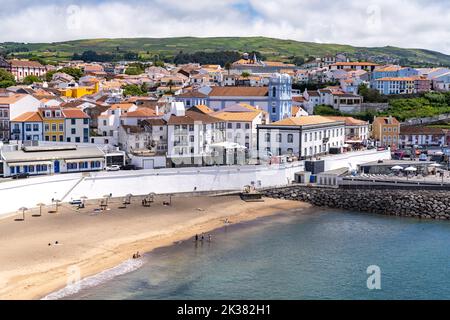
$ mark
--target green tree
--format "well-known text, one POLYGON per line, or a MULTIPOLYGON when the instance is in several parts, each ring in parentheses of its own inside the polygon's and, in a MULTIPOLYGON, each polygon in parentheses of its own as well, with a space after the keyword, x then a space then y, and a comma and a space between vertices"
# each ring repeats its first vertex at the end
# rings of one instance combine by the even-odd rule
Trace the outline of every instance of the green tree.
POLYGON ((140 86, 136 85, 126 85, 122 87, 124 91, 123 90, 123 95, 126 96, 143 96, 147 94, 140 86))
POLYGON ((171 80, 169 80, 168 84, 167 84, 169 88, 169 92, 172 93, 173 93, 172 90, 173 85, 174 87, 174 82, 171 80))
POLYGON ((23 83, 27 85, 30 85, 37 82, 42 82, 42 81, 38 76, 32 75, 28 75, 28 76, 24 78, 23 83))
POLYGON ((46 74, 46 81, 51 81, 54 74, 57 73, 63 73, 67 74, 71 76, 76 80, 78 80, 83 76, 83 72, 79 68, 65 67, 58 70, 56 70, 48 71, 46 74))
POLYGON ((317 105, 314 109, 314 115, 335 116, 342 116, 342 113, 338 110, 334 109, 332 106, 326 105, 317 105))
POLYGON ((231 64, 230 62, 227 62, 224 67, 225 69, 226 71, 227 69, 228 76, 230 74, 230 70, 232 65, 231 64))
POLYGON ((250 77, 250 73, 249 72, 243 71, 241 74, 242 77, 246 78, 250 77))
POLYGON ((358 93, 364 98, 364 102, 381 103, 386 103, 388 100, 388 98, 380 94, 378 90, 373 89, 369 88, 365 84, 361 84, 358 88, 358 93))
POLYGON ((13 74, 10 73, 3 69, 0 69, 0 88, 6 88, 15 85, 16 83, 15 79, 13 74))
POLYGON ((164 67, 165 65, 164 61, 158 60, 156 61, 154 61, 153 64, 154 66, 159 67, 164 67))

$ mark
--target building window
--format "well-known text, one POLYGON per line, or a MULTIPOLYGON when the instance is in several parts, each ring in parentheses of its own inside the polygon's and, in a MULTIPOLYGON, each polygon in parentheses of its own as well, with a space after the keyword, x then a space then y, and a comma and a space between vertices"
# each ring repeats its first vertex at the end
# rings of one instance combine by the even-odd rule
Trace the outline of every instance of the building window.
POLYGON ((67 169, 70 170, 74 170, 78 168, 78 167, 77 163, 68 163, 67 165, 67 169))
POLYGON ((59 141, 62 142, 63 142, 63 135, 59 135, 59 141))
POLYGON ((241 129, 241 123, 236 123, 236 129, 241 129))
POLYGON ((281 133, 278 133, 277 136, 276 141, 281 143, 282 141, 282 137, 281 133))
POLYGON ((57 129, 57 125, 56 124, 52 124, 52 130, 54 133, 57 129))
POLYGON ((289 143, 293 143, 293 134, 288 134, 287 138, 288 142, 289 143))
POLYGON ((80 137, 75 137, 75 142, 80 143, 81 142, 80 137))
POLYGON ((31 131, 31 124, 26 124, 25 127, 26 132, 27 131, 31 131))
POLYGON ((76 134, 76 129, 74 128, 71 129, 71 133, 72 135, 76 134))
POLYGON ((270 142, 271 138, 270 133, 266 133, 265 136, 265 140, 266 142, 270 142))
POLYGON ((64 127, 63 124, 59 124, 59 131, 62 132, 64 131, 64 127))
POLYGON ((71 119, 71 125, 75 125, 76 123, 76 119, 71 119))
POLYGON ((39 131, 39 125, 37 124, 33 124, 33 131, 39 131))
POLYGON ((89 123, 89 119, 85 118, 83 120, 83 124, 86 125, 90 124, 89 123))
POLYGON ((250 129, 250 124, 249 123, 245 123, 245 129, 250 129))
POLYGON ((232 129, 232 124, 230 121, 228 124, 227 122, 227 127, 228 129, 232 129))
POLYGON ((190 142, 194 142, 194 137, 192 134, 190 137, 190 142))

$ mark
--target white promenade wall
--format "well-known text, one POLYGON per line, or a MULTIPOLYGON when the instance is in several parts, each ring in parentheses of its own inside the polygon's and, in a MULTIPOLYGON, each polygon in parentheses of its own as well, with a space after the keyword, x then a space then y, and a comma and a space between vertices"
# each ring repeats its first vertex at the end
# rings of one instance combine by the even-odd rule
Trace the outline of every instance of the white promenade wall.
MULTIPOLYGON (((304 170, 303 161, 281 165, 202 167, 194 168, 152 169, 146 170, 109 172, 93 172, 89 174, 63 174, 30 178, 22 180, 0 182, 0 215, 16 212, 21 207, 33 208, 40 202, 50 205, 52 199, 58 199, 65 202, 85 196, 91 199, 98 199, 111 192, 113 197, 125 196, 126 194, 141 195, 152 192, 159 193, 171 193, 201 191, 242 190, 243 186, 253 184, 257 187, 266 187, 286 185, 292 181, 295 173, 304 170)), ((351 167, 356 168, 356 164, 383 159, 390 159, 390 151, 378 152, 374 150, 369 150, 325 157, 325 170, 331 170, 343 167, 351 167)))

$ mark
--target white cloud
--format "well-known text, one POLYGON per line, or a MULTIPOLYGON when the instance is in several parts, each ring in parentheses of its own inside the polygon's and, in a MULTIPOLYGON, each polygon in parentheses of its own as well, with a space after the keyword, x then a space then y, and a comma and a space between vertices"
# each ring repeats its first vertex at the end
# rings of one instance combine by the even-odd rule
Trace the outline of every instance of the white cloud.
POLYGON ((436 0, 429 2, 422 0, 374 0, 370 1, 348 0, 224 0, 220 1, 182 0, 160 0, 144 1, 140 0, 118 1, 69 1, 43 0, 37 5, 27 0, 18 1, 0 0, 0 5, 4 6, 0 15, 0 41, 48 42, 82 38, 196 36, 265 36, 303 41, 315 41, 363 46, 383 46, 388 45, 422 48, 440 51, 450 54, 450 2, 446 0, 436 0), (240 10, 241 4, 246 4, 248 10, 240 10), (74 4, 78 7, 69 7, 74 4))

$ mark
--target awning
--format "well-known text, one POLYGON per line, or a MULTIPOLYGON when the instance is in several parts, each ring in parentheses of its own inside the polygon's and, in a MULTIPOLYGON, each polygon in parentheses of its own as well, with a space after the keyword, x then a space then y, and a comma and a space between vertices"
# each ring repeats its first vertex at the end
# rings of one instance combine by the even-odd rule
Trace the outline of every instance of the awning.
POLYGON ((239 144, 238 143, 230 142, 224 141, 226 142, 222 142, 211 144, 210 147, 215 148, 232 149, 247 149, 246 147, 239 144))
POLYGON ((37 161, 33 162, 31 161, 29 162, 15 162, 7 163, 9 167, 10 166, 19 166, 36 165, 50 165, 53 163, 49 161, 37 161))
POLYGON ((64 161, 67 163, 77 163, 82 162, 99 161, 105 161, 105 159, 103 158, 86 158, 82 159, 68 159, 64 161))

